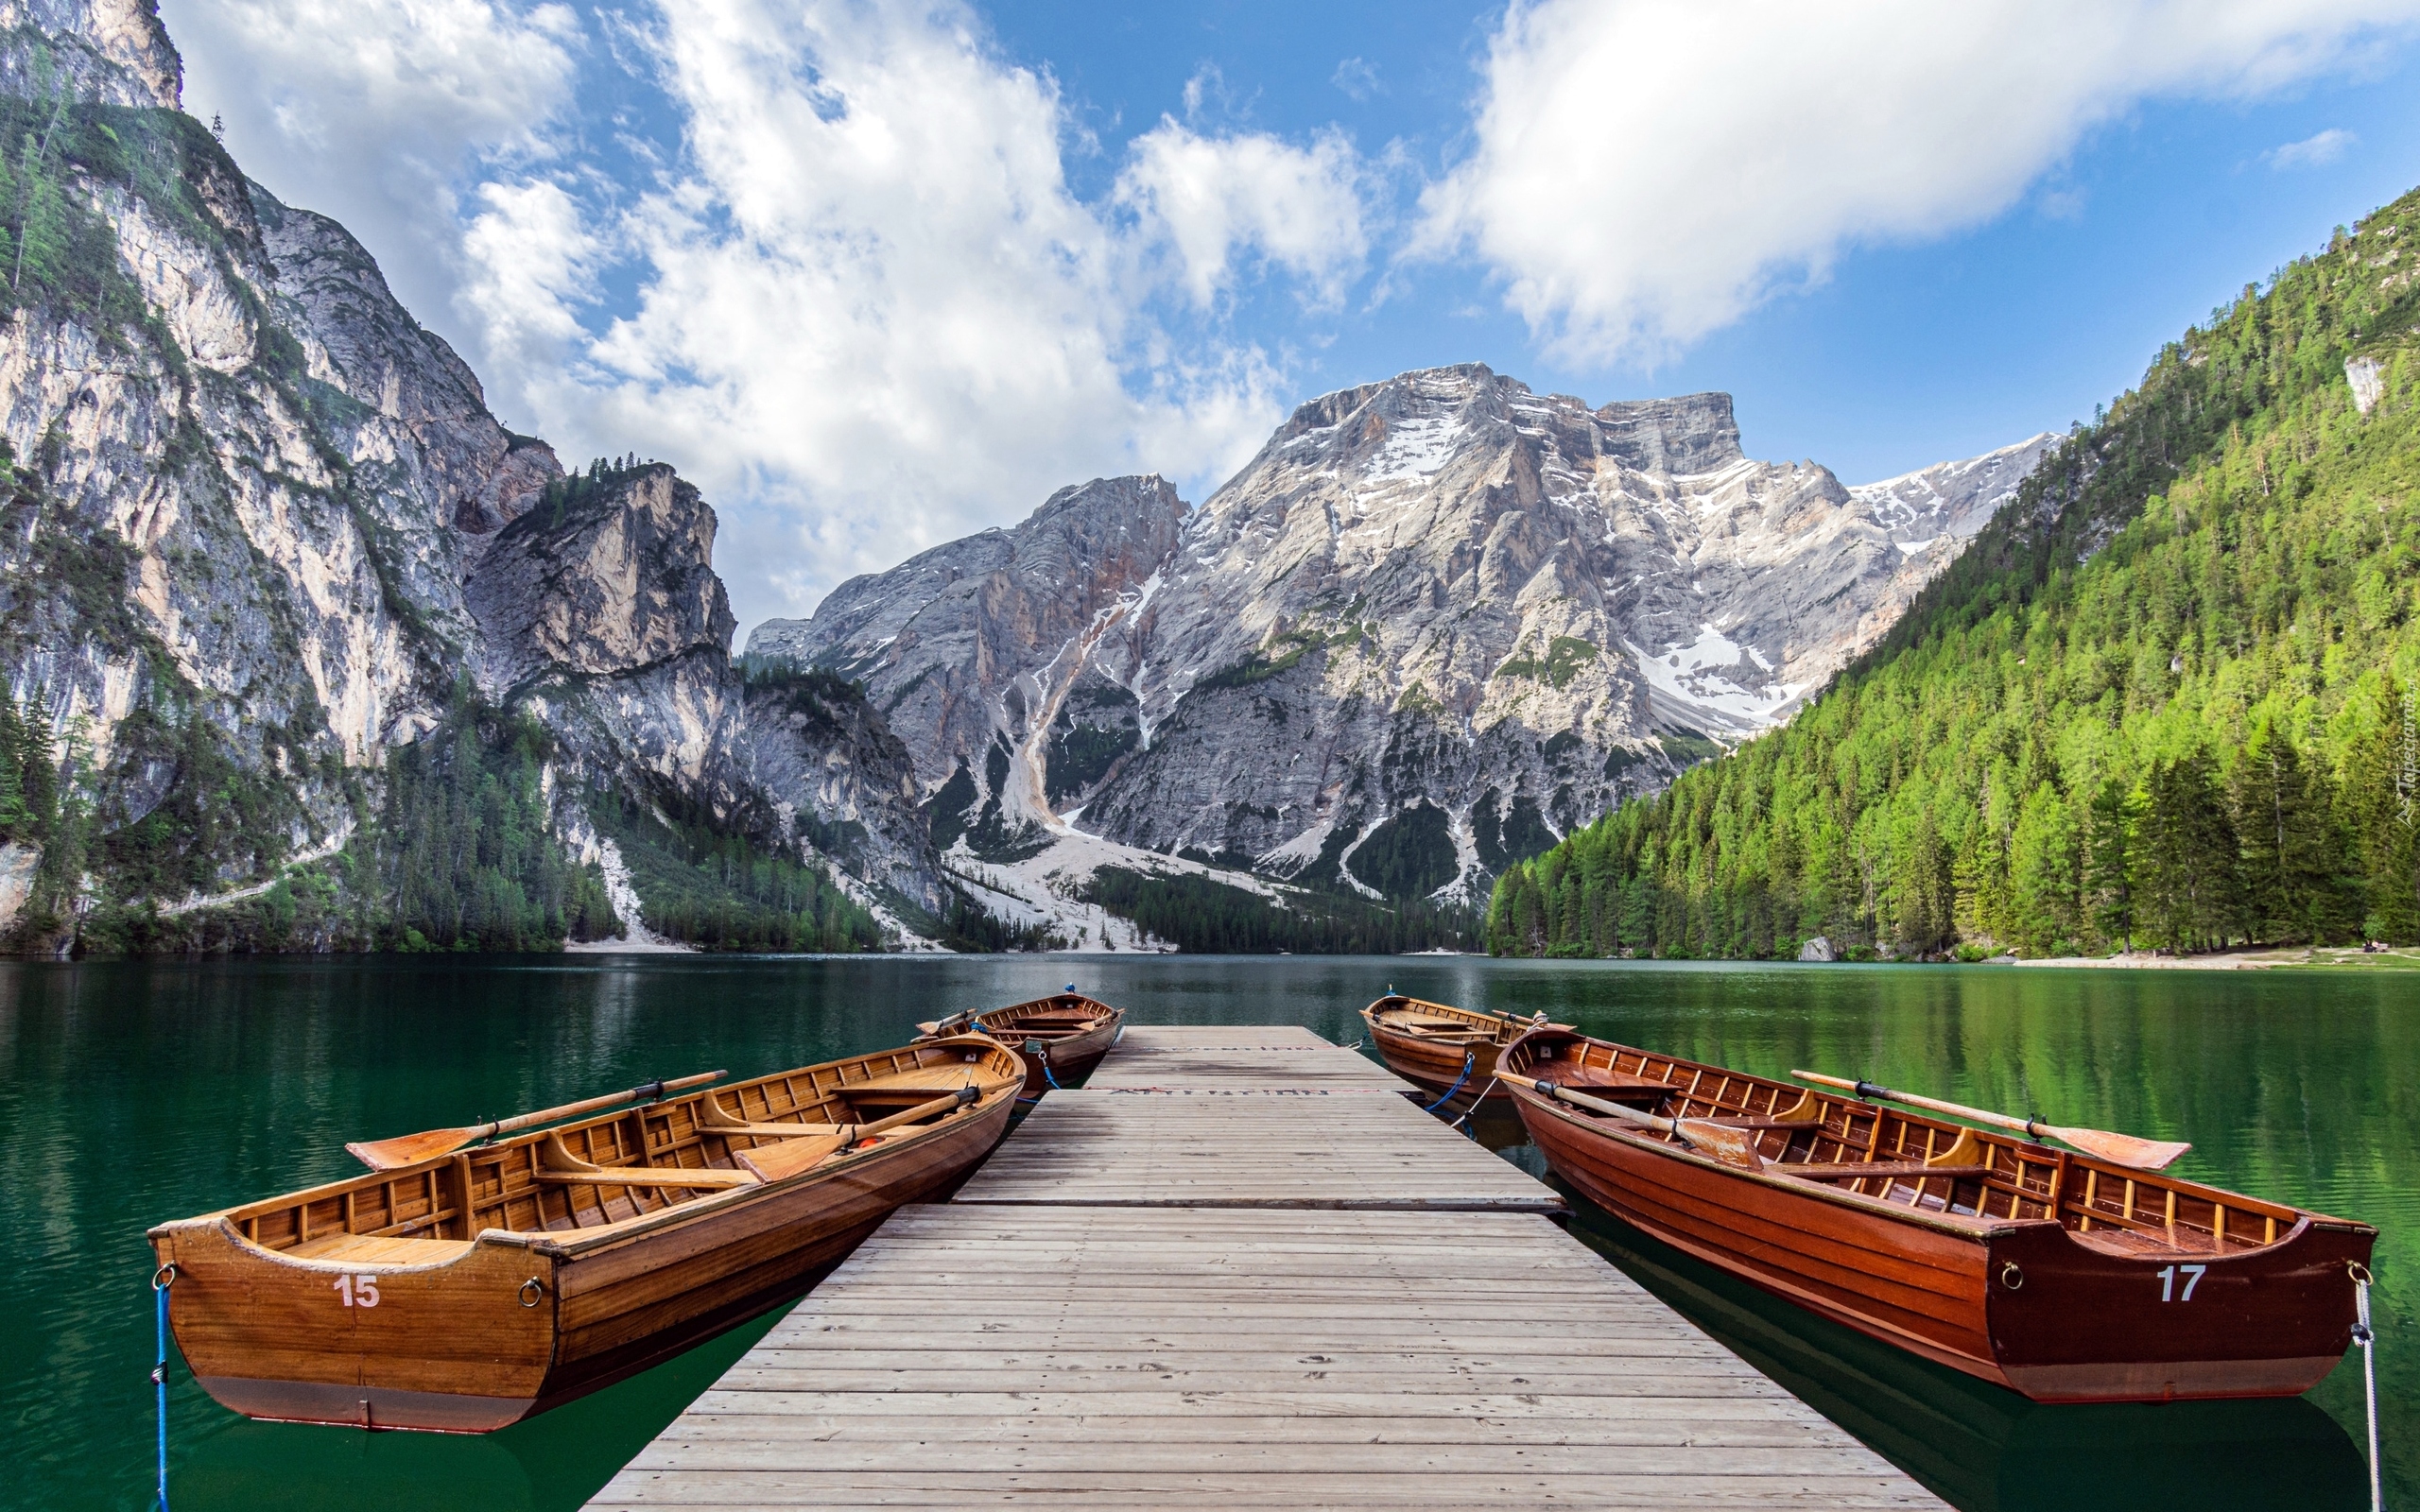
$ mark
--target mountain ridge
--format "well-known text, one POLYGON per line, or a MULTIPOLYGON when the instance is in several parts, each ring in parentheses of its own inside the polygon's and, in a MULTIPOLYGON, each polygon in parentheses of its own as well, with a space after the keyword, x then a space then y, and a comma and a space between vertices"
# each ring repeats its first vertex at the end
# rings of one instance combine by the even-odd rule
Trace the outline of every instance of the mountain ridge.
MULTIPOLYGON (((2049 438, 1851 491, 1820 466, 1750 461, 1727 394, 1586 404, 1462 364, 1343 388, 1299 404, 1249 464, 1196 508, 1156 478, 1099 480, 1054 494, 1025 522, 928 550, 890 572, 851 578, 806 620, 770 620, 751 633, 747 649, 857 678, 918 755, 920 780, 952 854, 1012 868, 1080 832, 1133 856, 1168 857, 1396 901, 1475 896, 1508 861, 1547 844, 1609 796, 1650 789, 1711 747, 1784 715, 1949 559, 2049 438), (1028 613, 1025 561, 1049 559, 1054 590, 1065 592, 1070 536, 1121 543, 1112 568, 1078 576, 1066 609, 1046 626, 1028 613)), ((1081 888, 1082 865, 1023 879, 1062 894, 1081 888)))

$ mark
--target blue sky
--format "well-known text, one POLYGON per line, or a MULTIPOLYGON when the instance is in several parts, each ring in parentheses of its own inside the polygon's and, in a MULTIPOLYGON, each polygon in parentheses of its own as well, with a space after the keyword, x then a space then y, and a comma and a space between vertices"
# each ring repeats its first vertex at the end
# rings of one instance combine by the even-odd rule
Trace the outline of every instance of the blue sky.
POLYGON ((733 0, 594 7, 493 0, 162 0, 197 114, 223 113, 237 160, 281 198, 339 217, 370 245, 406 302, 473 362, 507 423, 554 439, 567 461, 632 450, 676 462, 724 517, 719 562, 743 622, 806 610, 838 581, 960 533, 1022 518, 1054 487, 1104 472, 1161 471, 1198 502, 1303 398, 1412 368, 1469 360, 1589 402, 1711 388, 1732 391, 1752 454, 1819 461, 1858 483, 2064 426, 2126 387, 2161 343, 2328 232, 2420 182, 2414 0, 2041 0, 2033 6, 1558 0, 1525 5, 889 6, 733 0))

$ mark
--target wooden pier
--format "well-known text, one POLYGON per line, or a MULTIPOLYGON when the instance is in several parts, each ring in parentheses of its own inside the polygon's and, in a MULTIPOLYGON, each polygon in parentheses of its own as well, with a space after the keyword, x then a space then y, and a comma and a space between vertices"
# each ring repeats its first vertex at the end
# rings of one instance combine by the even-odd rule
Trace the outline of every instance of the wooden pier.
POLYGON ((904 1208, 598 1494, 592 1507, 840 1508, 1028 1503, 1204 1507, 1941 1507, 1939 1500, 1694 1327, 1550 1222, 1557 1194, 1418 1110, 1405 1084, 1369 1060, 1294 1027, 1132 1028, 1080 1091, 1052 1091, 950 1204, 904 1208))

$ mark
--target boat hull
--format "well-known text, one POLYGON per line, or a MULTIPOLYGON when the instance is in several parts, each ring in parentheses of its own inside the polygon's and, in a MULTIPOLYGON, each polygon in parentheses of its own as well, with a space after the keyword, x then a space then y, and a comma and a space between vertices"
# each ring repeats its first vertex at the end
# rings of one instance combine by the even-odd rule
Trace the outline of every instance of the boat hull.
POLYGON ((1500 1104, 1507 1095, 1495 1080, 1501 1045, 1489 1043, 1462 1046, 1441 1045, 1387 1028, 1374 1018, 1368 1019, 1372 1041, 1385 1065, 1393 1073, 1424 1090, 1433 1099, 1450 1095, 1447 1105, 1463 1111, 1483 1102, 1500 1104), (1469 1057, 1468 1074, 1464 1074, 1466 1052, 1469 1057))
POLYGON ((1036 1098, 1055 1085, 1064 1087, 1082 1078, 1095 1070, 1114 1044, 1122 1026, 1123 1014, 1082 1034, 1063 1040, 1035 1042, 1040 1053, 1026 1053, 1025 1042, 1011 1030, 1004 1031, 1004 1041, 1024 1054, 1027 1064, 1024 1096, 1036 1098))
POLYGON ((1090 1074, 1115 1043, 1124 1024, 1125 1012, 1069 988, 1066 992, 991 1010, 963 1013, 937 1022, 920 1024, 920 1043, 957 1034, 978 1033, 1019 1052, 1026 1061, 1023 1097, 1034 1099, 1055 1087, 1066 1087, 1090 1074))
POLYGON ((1551 1169, 1591 1201, 1668 1244, 1776 1295, 1876 1338, 2047 1402, 2113 1402, 2296 1395, 2315 1384, 2342 1359, 2354 1319, 2346 1265, 2367 1262, 2373 1235, 2361 1226, 2304 1220, 2275 1244, 2253 1254, 2208 1257, 2189 1300, 2177 1296, 2176 1258, 2108 1254, 2049 1219, 1986 1223, 1930 1222, 1871 1198, 1783 1176, 1751 1175, 1654 1139, 1607 1129, 1520 1087, 1514 1106, 1551 1169))
POLYGON ((169 1316, 180 1349, 199 1383, 220 1403, 251 1418, 474 1434, 497 1429, 645 1369, 801 1293, 901 1205, 944 1195, 1005 1133, 1012 1100, 999 1096, 948 1125, 831 1168, 670 1209, 624 1226, 551 1235, 488 1230, 438 1263, 379 1264, 296 1258, 251 1244, 223 1216, 164 1225, 151 1235, 160 1263, 175 1266, 169 1316))

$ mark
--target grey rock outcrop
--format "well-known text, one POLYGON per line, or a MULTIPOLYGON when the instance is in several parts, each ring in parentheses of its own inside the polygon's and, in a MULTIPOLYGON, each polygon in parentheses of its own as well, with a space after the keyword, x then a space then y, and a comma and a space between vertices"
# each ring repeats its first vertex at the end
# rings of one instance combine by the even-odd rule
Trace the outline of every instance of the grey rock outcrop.
POLYGON ((1827 936, 1818 935, 1802 943, 1797 958, 1801 963, 1834 963, 1837 958, 1835 948, 1827 936))
POLYGON ((2383 397, 2385 386, 2385 369, 2376 356, 2356 356, 2346 360, 2344 369, 2359 415, 2366 417, 2383 397))

